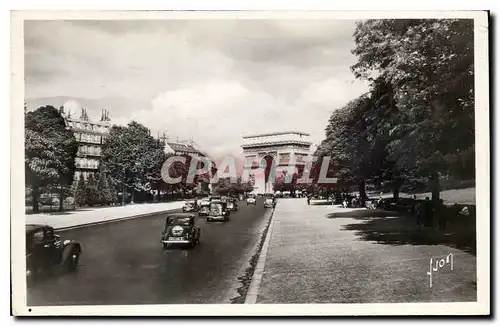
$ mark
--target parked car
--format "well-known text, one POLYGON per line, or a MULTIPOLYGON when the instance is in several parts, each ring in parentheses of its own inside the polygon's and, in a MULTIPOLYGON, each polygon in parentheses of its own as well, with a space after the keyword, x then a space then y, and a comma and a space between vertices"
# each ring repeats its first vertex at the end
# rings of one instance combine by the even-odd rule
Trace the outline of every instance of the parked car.
POLYGON ((253 204, 251 205, 256 205, 256 198, 253 196, 249 196, 246 200, 246 204, 248 205, 253 204))
POLYGON ((194 200, 189 200, 187 201, 186 201, 182 209, 183 212, 194 212, 198 210, 198 206, 196 201, 194 200))
POLYGON ((161 242, 165 250, 170 245, 186 245, 191 248, 200 242, 201 229, 196 223, 194 214, 190 213, 174 213, 176 214, 171 214, 166 217, 165 227, 161 237, 161 242))
POLYGON ((238 211, 238 203, 236 199, 234 198, 228 198, 227 202, 227 209, 231 211, 238 211))
POLYGON ((54 228, 48 225, 36 224, 26 224, 26 269, 27 281, 31 282, 44 273, 59 270, 73 272, 77 267, 82 250, 81 245, 77 242, 70 240, 62 240, 60 236, 56 234, 54 228))
POLYGON ((227 208, 227 204, 228 203, 217 200, 212 200, 210 203, 209 211, 210 210, 209 214, 206 218, 207 221, 217 220, 222 221, 229 221, 230 219, 230 212, 227 208))

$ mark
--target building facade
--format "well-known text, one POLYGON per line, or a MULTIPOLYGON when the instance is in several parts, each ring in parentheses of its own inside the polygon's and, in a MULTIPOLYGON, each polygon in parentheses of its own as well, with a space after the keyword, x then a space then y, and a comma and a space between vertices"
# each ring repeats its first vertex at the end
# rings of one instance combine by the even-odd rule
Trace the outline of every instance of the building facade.
POLYGON ((101 115, 101 119, 98 121, 92 121, 87 114, 87 110, 82 108, 81 113, 79 118, 72 117, 70 113, 65 114, 61 112, 65 118, 66 126, 72 130, 76 139, 79 144, 77 155, 75 159, 75 165, 76 169, 74 179, 78 180, 82 174, 85 180, 91 175, 97 172, 99 168, 101 155, 101 148, 105 137, 109 132, 111 125, 108 110, 102 110, 101 115))
MULTIPOLYGON (((207 158, 211 160, 207 153, 203 152, 199 147, 194 141, 172 141, 168 139, 164 134, 161 138, 165 145, 165 153, 176 155, 187 155, 191 157, 196 160, 199 160, 197 167, 201 169, 202 165, 201 160, 207 158)), ((212 192, 212 186, 210 182, 210 178, 207 178, 200 180, 195 191, 196 193, 201 194, 206 194, 212 192)), ((216 163, 212 161, 212 168, 216 168, 216 163)), ((212 171, 209 174, 211 178, 213 175, 212 171)))
POLYGON ((310 148, 312 144, 307 137, 311 136, 307 133, 295 131, 284 131, 278 132, 262 134, 243 136, 244 143, 241 145, 245 159, 244 169, 249 169, 254 178, 255 182, 254 189, 255 193, 273 193, 273 182, 278 175, 292 166, 297 174, 301 175, 306 165, 307 159, 311 152, 310 148), (252 173, 258 168, 265 168, 265 173, 258 174, 252 173))

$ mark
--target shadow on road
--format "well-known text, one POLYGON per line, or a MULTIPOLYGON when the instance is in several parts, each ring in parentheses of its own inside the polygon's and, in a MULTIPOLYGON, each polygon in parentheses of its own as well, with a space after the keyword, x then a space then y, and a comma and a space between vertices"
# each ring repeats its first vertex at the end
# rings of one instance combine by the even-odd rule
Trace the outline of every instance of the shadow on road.
POLYGON ((380 210, 358 210, 356 211, 334 213, 327 215, 327 218, 345 218, 347 217, 363 221, 358 223, 347 224, 343 226, 344 230, 352 231, 363 240, 368 241, 374 241, 378 243, 392 245, 445 245, 456 248, 476 256, 476 231, 475 224, 468 220, 450 225, 444 231, 433 227, 426 227, 418 228, 414 218, 393 212, 380 210))

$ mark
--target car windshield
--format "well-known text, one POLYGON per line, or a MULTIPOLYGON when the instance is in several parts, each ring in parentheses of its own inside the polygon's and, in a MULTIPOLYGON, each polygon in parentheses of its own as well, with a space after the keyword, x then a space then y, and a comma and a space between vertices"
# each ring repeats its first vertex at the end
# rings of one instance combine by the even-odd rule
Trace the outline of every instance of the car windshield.
POLYGON ((191 219, 188 217, 169 217, 167 220, 167 225, 170 226, 178 225, 189 226, 190 224, 191 219))
POLYGON ((223 207, 221 203, 212 203, 210 206, 210 210, 213 214, 217 215, 222 213, 222 207, 223 207))

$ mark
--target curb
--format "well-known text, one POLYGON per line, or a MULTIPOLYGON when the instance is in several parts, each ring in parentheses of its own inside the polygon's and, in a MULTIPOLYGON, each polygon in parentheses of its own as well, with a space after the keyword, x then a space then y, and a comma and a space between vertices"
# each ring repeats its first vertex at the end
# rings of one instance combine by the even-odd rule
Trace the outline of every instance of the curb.
POLYGON ((265 262, 266 260, 272 234, 274 223, 275 207, 271 213, 269 227, 258 259, 257 264, 253 272, 252 279, 247 292, 244 304, 256 304, 258 295, 259 294, 260 286, 264 273, 265 262))
POLYGON ((91 226, 95 226, 105 224, 122 221, 138 218, 152 216, 157 214, 173 212, 176 211, 181 210, 181 208, 176 208, 178 209, 173 209, 167 210, 148 213, 136 215, 125 217, 101 221, 82 224, 77 225, 73 226, 58 228, 54 228, 55 231, 67 231, 75 229, 87 227, 91 226))
MULTIPOLYGON (((259 256, 260 252, 263 247, 264 236, 267 235, 272 217, 274 213, 274 208, 270 211, 265 213, 265 217, 262 222, 262 227, 260 233, 259 231, 258 239, 255 244, 249 252, 242 265, 236 277, 238 281, 236 285, 228 291, 223 300, 223 303, 227 303, 234 304, 233 300, 237 300, 241 298, 244 300, 246 297, 246 293, 242 294, 241 295, 240 291, 245 288, 245 283, 243 280, 248 273, 248 271, 253 269, 252 265, 252 261, 254 257, 259 256)), ((251 277, 249 277, 249 278, 251 282, 251 277)), ((252 273, 253 276, 253 270, 252 273)))

